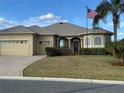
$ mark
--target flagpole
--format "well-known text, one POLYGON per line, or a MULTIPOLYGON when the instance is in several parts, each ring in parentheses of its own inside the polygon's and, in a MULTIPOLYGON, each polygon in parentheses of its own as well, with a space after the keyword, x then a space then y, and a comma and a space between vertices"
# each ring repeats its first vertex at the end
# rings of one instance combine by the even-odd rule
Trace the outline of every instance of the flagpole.
POLYGON ((86 32, 87 38, 86 36, 87 40, 86 38, 87 42, 86 40, 87 44, 87 49, 88 47, 88 6, 86 6, 86 32))

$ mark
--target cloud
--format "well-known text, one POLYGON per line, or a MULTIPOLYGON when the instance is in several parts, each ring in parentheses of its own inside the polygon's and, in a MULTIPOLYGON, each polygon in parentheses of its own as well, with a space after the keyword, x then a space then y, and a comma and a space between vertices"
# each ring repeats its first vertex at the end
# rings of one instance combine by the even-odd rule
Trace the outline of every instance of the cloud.
POLYGON ((74 20, 74 23, 79 24, 81 19, 80 17, 75 17, 77 18, 74 18, 73 22, 74 20))
POLYGON ((13 22, 9 21, 6 19, 2 17, 0 17, 0 28, 5 28, 15 26, 15 24, 13 22))
POLYGON ((124 32, 119 32, 118 35, 124 35, 124 32))
POLYGON ((53 15, 55 14, 49 13, 48 14, 40 16, 39 18, 42 20, 56 20, 57 18, 57 20, 62 18, 58 16, 53 15))
POLYGON ((68 22, 68 20, 62 19, 62 17, 54 15, 55 14, 49 13, 48 14, 39 16, 31 17, 29 19, 25 20, 24 19, 21 23, 26 26, 34 25, 38 25, 43 27, 44 26, 50 25, 55 23, 63 21, 61 22, 68 22))
POLYGON ((124 22, 121 22, 120 27, 123 28, 124 28, 124 22))
POLYGON ((118 32, 118 39, 120 40, 124 38, 124 32, 118 32))
POLYGON ((114 23, 111 22, 107 23, 108 28, 109 26, 112 27, 114 25, 112 24, 114 23))
POLYGON ((0 18, 0 24, 4 23, 6 20, 4 18, 0 18))
POLYGON ((84 21, 84 22, 83 22, 81 17, 75 17, 74 19, 73 17, 72 23, 77 24, 75 25, 83 26, 81 25, 85 26, 86 24, 85 23, 85 19, 84 21))
POLYGON ((39 19, 43 21, 47 21, 49 23, 54 23, 62 21, 64 22, 68 22, 68 20, 66 20, 59 16, 57 16, 52 13, 47 13, 49 14, 39 16, 39 19))
POLYGON ((59 16, 57 16, 52 13, 47 13, 49 14, 38 16, 30 17, 29 19, 25 20, 24 20, 20 23, 26 26, 37 25, 38 25, 42 27, 53 24, 58 22, 62 22, 60 21, 64 22, 68 22, 68 20, 66 20, 59 16))
POLYGON ((4 18, 0 17, 0 29, 3 28, 5 28, 15 26, 15 24, 18 25, 30 26, 33 25, 38 25, 42 27, 53 24, 58 22, 62 22, 60 21, 64 22, 68 22, 68 20, 66 20, 59 16, 57 16, 52 13, 47 13, 49 14, 37 16, 31 17, 27 19, 21 20, 22 21, 16 20, 17 21, 13 20, 14 21, 7 20, 4 18))
MULTIPOLYGON (((122 20, 120 23, 120 28, 124 28, 124 22, 122 20)), ((108 27, 113 27, 113 22, 110 22, 108 23, 107 24, 108 27)))

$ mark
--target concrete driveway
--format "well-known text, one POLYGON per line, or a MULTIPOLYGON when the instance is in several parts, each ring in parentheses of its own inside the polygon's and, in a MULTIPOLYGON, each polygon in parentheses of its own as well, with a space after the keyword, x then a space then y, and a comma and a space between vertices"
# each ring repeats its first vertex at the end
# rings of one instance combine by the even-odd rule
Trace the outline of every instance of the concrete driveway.
POLYGON ((0 56, 0 76, 22 76, 22 73, 25 68, 35 62, 39 60, 44 58, 46 56, 0 56))

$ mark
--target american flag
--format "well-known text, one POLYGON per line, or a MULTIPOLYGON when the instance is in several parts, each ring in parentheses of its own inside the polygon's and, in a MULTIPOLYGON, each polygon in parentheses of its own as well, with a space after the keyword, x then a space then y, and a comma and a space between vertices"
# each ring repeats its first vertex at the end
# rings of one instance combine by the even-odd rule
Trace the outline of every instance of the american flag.
POLYGON ((87 16, 89 18, 94 19, 97 14, 97 12, 93 10, 88 8, 87 13, 88 13, 87 16))

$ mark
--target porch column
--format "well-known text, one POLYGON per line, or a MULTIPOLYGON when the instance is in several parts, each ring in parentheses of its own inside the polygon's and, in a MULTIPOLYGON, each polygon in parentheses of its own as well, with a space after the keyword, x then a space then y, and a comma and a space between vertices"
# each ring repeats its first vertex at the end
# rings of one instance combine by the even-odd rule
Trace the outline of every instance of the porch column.
POLYGON ((71 39, 69 37, 68 42, 69 49, 71 49, 71 39))
POLYGON ((83 48, 83 39, 79 39, 81 40, 81 48, 83 48))
POLYGON ((57 48, 59 48, 59 38, 57 38, 57 48))

